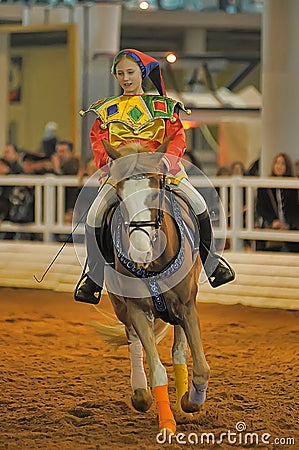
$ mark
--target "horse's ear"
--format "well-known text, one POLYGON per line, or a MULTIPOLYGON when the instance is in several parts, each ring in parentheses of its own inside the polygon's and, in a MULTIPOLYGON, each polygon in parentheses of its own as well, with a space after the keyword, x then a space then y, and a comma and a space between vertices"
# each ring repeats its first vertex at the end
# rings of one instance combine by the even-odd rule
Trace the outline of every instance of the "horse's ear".
POLYGON ((112 147, 110 143, 106 140, 102 139, 102 142, 106 152, 111 159, 114 160, 119 158, 120 156, 119 152, 112 147))
POLYGON ((164 141, 155 151, 156 152, 162 153, 166 153, 169 143, 172 138, 171 136, 169 137, 167 137, 164 141))

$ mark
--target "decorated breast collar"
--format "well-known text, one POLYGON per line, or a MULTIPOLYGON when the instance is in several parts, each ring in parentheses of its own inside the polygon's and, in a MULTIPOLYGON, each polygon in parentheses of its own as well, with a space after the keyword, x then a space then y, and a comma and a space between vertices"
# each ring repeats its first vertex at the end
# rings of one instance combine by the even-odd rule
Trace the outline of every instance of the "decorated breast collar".
POLYGON ((168 322, 170 321, 168 315, 166 303, 158 282, 174 274, 182 265, 184 261, 185 253, 184 226, 179 205, 173 193, 170 193, 173 212, 173 216, 176 222, 179 233, 180 248, 176 256, 166 267, 163 271, 159 272, 148 271, 146 268, 139 268, 135 266, 134 262, 129 259, 124 255, 121 237, 121 232, 123 223, 120 211, 118 213, 117 224, 115 234, 115 247, 118 259, 127 270, 133 275, 144 280, 148 288, 154 303, 155 308, 162 319, 168 322))

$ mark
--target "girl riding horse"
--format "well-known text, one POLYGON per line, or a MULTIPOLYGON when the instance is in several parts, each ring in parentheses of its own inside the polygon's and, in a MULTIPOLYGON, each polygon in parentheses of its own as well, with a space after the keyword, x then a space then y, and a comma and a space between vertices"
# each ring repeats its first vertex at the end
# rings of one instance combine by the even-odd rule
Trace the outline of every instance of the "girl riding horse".
MULTIPOLYGON (((191 185, 180 161, 186 149, 185 134, 179 115, 180 110, 185 111, 184 106, 179 102, 167 97, 158 61, 145 54, 133 49, 126 49, 121 51, 115 56, 112 66, 111 72, 116 78, 123 91, 122 95, 105 98, 92 104, 86 111, 82 111, 81 116, 92 110, 97 116, 90 133, 90 139, 96 165, 100 169, 110 164, 103 141, 108 141, 116 150, 129 142, 136 142, 147 143, 149 151, 155 151, 163 142, 166 138, 170 138, 166 153, 162 159, 163 167, 162 171, 166 172, 171 188, 190 205, 197 219, 199 228, 199 252, 203 266, 212 287, 217 287, 232 281, 235 277, 234 271, 224 259, 215 253, 214 241, 210 219, 206 202, 199 192, 191 185), (151 79, 160 95, 153 95, 145 94, 141 83, 147 77, 151 79)), ((104 225, 103 218, 108 208, 116 202, 116 189, 106 180, 101 187, 88 213, 85 230, 87 253, 88 273, 79 281, 74 294, 75 300, 88 303, 95 304, 99 302, 104 281, 104 263, 98 259, 98 252, 93 249, 94 237, 104 225)))

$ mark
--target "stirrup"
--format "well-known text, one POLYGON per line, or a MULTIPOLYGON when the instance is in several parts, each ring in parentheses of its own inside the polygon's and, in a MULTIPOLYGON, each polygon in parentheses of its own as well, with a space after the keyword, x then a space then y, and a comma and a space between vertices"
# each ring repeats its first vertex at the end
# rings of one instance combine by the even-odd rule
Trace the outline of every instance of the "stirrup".
POLYGON ((215 269, 213 273, 208 278, 210 285, 214 288, 218 287, 234 280, 235 278, 235 272, 228 262, 222 257, 221 256, 214 253, 211 254, 218 259, 218 264, 215 269))
POLYGON ((74 299, 77 301, 90 304, 98 304, 100 300, 102 289, 102 287, 98 286, 95 282, 88 277, 88 275, 84 274, 80 279, 76 286, 74 293, 74 299))

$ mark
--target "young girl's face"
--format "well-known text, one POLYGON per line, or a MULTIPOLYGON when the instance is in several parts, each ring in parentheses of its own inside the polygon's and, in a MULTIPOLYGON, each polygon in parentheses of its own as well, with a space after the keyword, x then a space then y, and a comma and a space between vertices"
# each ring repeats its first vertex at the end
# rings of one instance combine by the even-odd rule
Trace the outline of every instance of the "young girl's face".
POLYGON ((284 159, 283 156, 278 156, 275 162, 274 161, 273 172, 276 176, 282 176, 285 174, 286 170, 286 164, 284 159))
POLYGON ((124 57, 117 63, 116 70, 116 78, 124 92, 124 94, 131 95, 138 95, 143 93, 142 82, 142 76, 141 71, 138 64, 129 58, 124 57))

